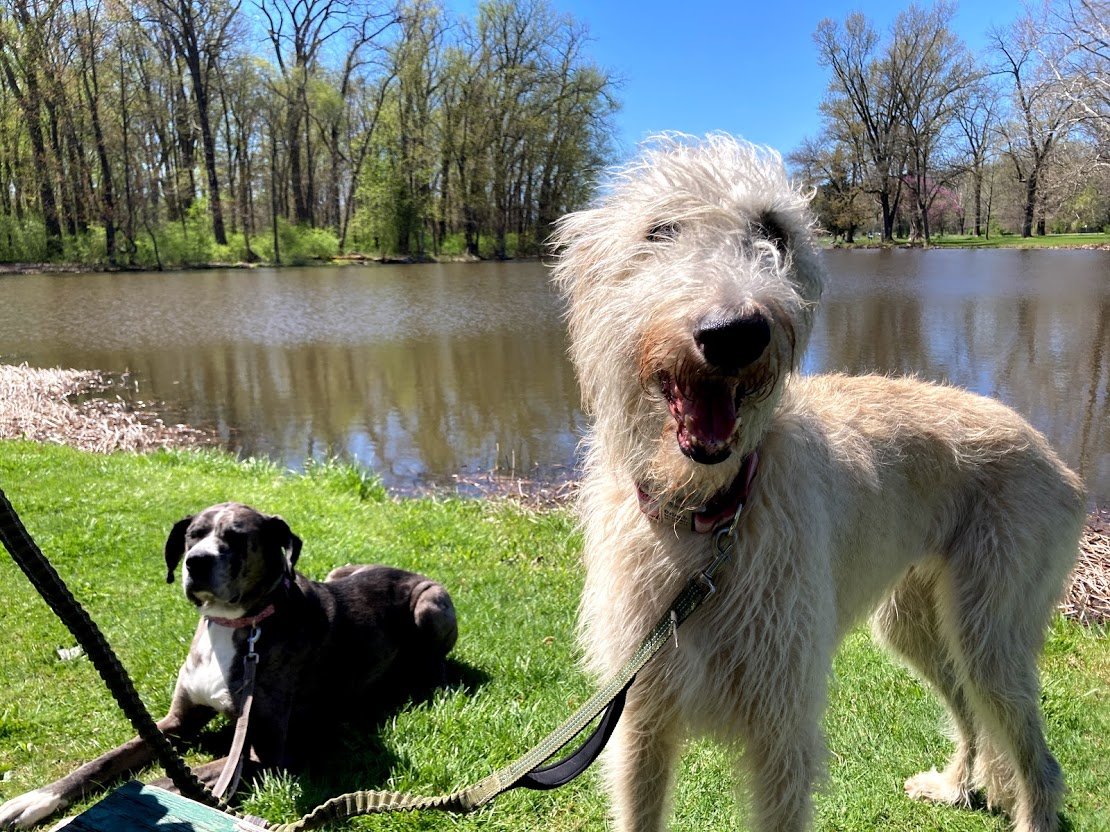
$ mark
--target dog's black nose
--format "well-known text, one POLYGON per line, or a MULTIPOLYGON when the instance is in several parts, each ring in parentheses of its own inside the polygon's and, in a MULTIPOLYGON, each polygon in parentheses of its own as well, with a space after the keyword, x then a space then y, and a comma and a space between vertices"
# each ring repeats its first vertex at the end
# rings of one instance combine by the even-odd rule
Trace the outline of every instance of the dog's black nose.
POLYGON ((211 579, 216 557, 208 553, 195 553, 186 555, 185 562, 185 569, 191 582, 206 585, 211 579))
POLYGON ((694 338, 706 361, 717 368, 728 371, 737 371, 750 365, 761 356, 769 344, 771 335, 769 322, 758 309, 748 308, 739 313, 719 311, 712 312, 699 321, 694 332, 694 338))

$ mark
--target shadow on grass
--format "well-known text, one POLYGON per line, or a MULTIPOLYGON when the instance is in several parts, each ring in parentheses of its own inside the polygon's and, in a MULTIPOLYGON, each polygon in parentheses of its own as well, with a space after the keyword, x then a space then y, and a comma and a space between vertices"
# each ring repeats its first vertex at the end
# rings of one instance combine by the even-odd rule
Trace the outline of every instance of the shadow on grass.
POLYGON ((336 723, 335 730, 327 742, 314 745, 305 756, 307 764, 298 774, 304 792, 297 802, 298 811, 309 811, 321 802, 338 794, 352 791, 384 788, 394 770, 402 760, 381 741, 381 729, 399 712, 431 702, 439 690, 456 691, 471 696, 491 680, 489 674, 477 667, 449 658, 441 678, 425 682, 391 700, 381 700, 363 711, 346 715, 336 723))
MULTIPOLYGON (((989 807, 985 794, 981 789, 977 789, 969 795, 969 804, 967 808, 972 811, 984 813, 996 817, 1009 818, 999 807, 989 807)), ((1059 823, 1058 832, 1079 832, 1068 818, 1062 813, 1058 815, 1059 823)))
MULTIPOLYGON (((381 739, 381 729, 402 711, 431 703, 438 691, 458 691, 470 697, 491 680, 489 674, 480 668, 449 658, 441 670, 430 677, 402 674, 403 682, 378 687, 393 690, 371 702, 363 701, 350 705, 313 722, 312 727, 289 739, 295 746, 294 757, 303 763, 292 773, 302 787, 296 801, 297 812, 305 813, 330 798, 346 792, 384 788, 393 772, 402 761, 381 739)), ((177 744, 180 751, 193 750, 216 759, 226 756, 233 739, 234 723, 221 718, 204 729, 193 742, 177 744)), ((248 760, 244 765, 242 783, 248 784, 263 772, 248 760)), ((251 793, 244 787, 231 803, 236 804, 251 793)), ((159 779, 153 784, 173 790, 168 780, 159 779)))

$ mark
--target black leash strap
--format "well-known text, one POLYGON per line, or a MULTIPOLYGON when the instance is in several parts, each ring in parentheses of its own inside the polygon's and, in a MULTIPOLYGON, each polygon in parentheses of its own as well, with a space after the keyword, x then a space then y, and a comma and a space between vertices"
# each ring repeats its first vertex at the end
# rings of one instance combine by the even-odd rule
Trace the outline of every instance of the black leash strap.
POLYGON ((26 530, 5 494, 0 489, 0 540, 18 565, 55 614, 68 628, 82 647, 118 704, 139 735, 154 751, 158 760, 175 786, 184 796, 215 808, 221 805, 193 773, 160 730, 139 697, 129 676, 97 626, 68 589, 26 530))

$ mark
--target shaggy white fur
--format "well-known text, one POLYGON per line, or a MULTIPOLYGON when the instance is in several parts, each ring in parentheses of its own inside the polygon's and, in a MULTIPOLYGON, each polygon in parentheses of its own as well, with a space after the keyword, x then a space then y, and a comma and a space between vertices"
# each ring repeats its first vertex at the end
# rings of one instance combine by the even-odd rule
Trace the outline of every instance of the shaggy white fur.
POLYGON ((807 829, 824 755, 820 725, 832 655, 842 634, 871 612, 875 633, 935 688, 952 714, 958 740, 949 766, 908 779, 910 796, 963 805, 976 787, 1009 812, 1019 832, 1055 831, 1064 781, 1043 737, 1036 663, 1047 621, 1076 554, 1085 501, 1082 484, 1026 421, 999 403, 960 390, 910 379, 796 375, 821 293, 822 275, 805 194, 790 183, 777 154, 720 134, 702 140, 670 135, 654 139, 638 160, 615 174, 597 207, 564 217, 557 232, 555 280, 567 297, 571 352, 592 421, 580 504, 587 574, 581 609, 582 639, 592 670, 606 676, 621 666, 685 581, 711 561, 711 537, 657 523, 641 513, 637 491, 678 504, 698 506, 730 486, 750 451, 761 453, 752 493, 737 527, 733 560, 720 574, 717 593, 683 628, 680 646, 661 655, 639 675, 607 758, 607 777, 619 830, 645 832, 662 828, 681 740, 690 732, 711 734, 737 750, 738 768, 749 782, 755 828, 780 832, 807 829))

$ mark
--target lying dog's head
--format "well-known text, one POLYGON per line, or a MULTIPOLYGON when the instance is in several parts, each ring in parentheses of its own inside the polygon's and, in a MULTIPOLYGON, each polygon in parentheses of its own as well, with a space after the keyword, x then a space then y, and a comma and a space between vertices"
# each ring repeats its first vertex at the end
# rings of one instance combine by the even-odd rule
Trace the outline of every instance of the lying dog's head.
POLYGON ((206 615, 233 618, 244 615, 268 597, 284 578, 291 577, 303 543, 281 517, 265 515, 250 507, 236 503, 222 503, 180 520, 171 529, 165 545, 167 581, 172 583, 179 563, 184 559, 182 572, 185 595, 206 615))

